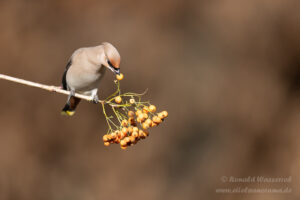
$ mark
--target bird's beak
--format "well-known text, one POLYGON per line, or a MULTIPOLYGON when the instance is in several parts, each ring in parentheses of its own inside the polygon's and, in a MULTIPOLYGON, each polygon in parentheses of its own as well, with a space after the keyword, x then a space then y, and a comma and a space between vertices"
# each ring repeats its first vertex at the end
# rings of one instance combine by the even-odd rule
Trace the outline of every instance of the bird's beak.
POLYGON ((120 75, 120 69, 118 68, 119 69, 114 69, 114 73, 118 75, 120 75))
POLYGON ((108 64, 108 68, 115 74, 119 75, 120 73, 120 68, 117 68, 113 66, 109 61, 108 64))
POLYGON ((113 66, 108 66, 109 69, 115 74, 119 75, 120 73, 120 69, 119 68, 111 67, 113 66))

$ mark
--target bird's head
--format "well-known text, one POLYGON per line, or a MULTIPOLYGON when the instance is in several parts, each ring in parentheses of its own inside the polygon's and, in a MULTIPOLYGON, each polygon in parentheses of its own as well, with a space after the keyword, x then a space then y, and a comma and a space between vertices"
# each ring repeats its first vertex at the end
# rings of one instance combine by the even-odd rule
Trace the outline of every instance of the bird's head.
POLYGON ((102 43, 104 51, 105 60, 106 61, 102 64, 109 69, 114 73, 116 74, 120 74, 120 59, 121 61, 120 55, 116 48, 111 44, 107 42, 103 42, 105 43, 102 43))

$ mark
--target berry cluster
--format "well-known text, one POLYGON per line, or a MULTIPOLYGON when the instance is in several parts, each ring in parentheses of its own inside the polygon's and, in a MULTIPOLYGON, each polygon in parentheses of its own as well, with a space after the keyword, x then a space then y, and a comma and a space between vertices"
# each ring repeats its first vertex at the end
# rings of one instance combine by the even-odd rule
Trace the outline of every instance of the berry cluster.
POLYGON ((103 141, 105 146, 109 146, 111 144, 120 144, 121 148, 124 149, 135 144, 142 139, 144 139, 149 136, 149 128, 154 127, 158 125, 168 116, 168 112, 164 111, 156 114, 154 114, 157 108, 153 105, 148 106, 144 106, 143 109, 137 109, 136 112, 130 110, 127 114, 128 118, 121 121, 121 125, 119 129, 112 132, 103 136, 103 141))
POLYGON ((105 146, 109 146, 111 144, 120 144, 121 149, 126 149, 127 147, 135 144, 139 141, 148 137, 149 135, 149 128, 157 126, 164 121, 164 120, 168 115, 168 111, 163 111, 156 114, 156 106, 152 105, 148 102, 141 102, 141 94, 131 93, 127 93, 121 94, 119 86, 119 81, 123 79, 124 75, 122 74, 116 76, 118 81, 116 81, 118 88, 117 92, 110 96, 107 101, 112 107, 112 109, 119 123, 119 125, 112 121, 113 116, 107 116, 105 111, 104 104, 102 104, 103 108, 103 112, 106 118, 109 128, 108 133, 102 137, 105 146), (114 125, 115 129, 112 128, 114 125))

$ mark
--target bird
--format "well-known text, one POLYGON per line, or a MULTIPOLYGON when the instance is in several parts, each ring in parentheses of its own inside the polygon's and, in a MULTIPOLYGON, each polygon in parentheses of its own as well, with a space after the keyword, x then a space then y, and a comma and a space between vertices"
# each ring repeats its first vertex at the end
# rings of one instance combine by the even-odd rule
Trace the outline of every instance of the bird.
POLYGON ((62 88, 65 90, 70 91, 70 95, 69 95, 66 103, 62 110, 61 114, 71 116, 75 115, 75 110, 81 99, 74 96, 76 92, 77 93, 90 96, 93 103, 98 103, 99 100, 98 95, 98 89, 100 82, 104 75, 107 68, 108 69, 119 76, 120 72, 120 64, 121 58, 119 53, 117 49, 111 44, 107 42, 103 42, 101 45, 90 47, 86 47, 80 48, 74 51, 69 60, 63 74, 62 81, 62 88))

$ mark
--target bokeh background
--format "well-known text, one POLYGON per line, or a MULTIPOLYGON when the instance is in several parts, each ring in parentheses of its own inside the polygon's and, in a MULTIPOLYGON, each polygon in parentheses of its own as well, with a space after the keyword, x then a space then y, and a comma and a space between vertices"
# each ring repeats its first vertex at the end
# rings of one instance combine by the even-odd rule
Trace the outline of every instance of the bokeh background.
MULTIPOLYGON (((122 56, 121 69, 125 76, 121 86, 123 91, 142 92, 148 87, 149 91, 143 99, 148 99, 161 110, 169 110, 169 118, 160 126, 154 129, 148 139, 124 151, 116 145, 104 147, 100 137, 108 130, 99 106, 86 102, 81 103, 75 116, 70 118, 59 115, 67 96, 52 93, 6 81, 0 80, 0 200, 50 199, 61 200, 132 199, 157 200, 170 199, 256 199, 299 199, 300 169, 300 36, 300 2, 296 0, 254 0, 250 1, 230 0, 219 1, 213 0, 155 0, 151 1, 43 0, 0 0, 0 73, 51 85, 59 85, 66 64, 73 51, 80 47, 97 45, 107 41, 115 45, 122 56), (292 177, 292 182, 283 184, 239 183, 225 183, 220 180, 222 176, 246 177, 250 176, 279 177, 292 177), (232 194, 216 193, 217 188, 232 188, 236 186, 254 188, 292 188, 289 194, 266 193, 248 194, 232 194)), ((100 98, 105 98, 115 90, 112 73, 107 72, 100 88, 100 98)))

